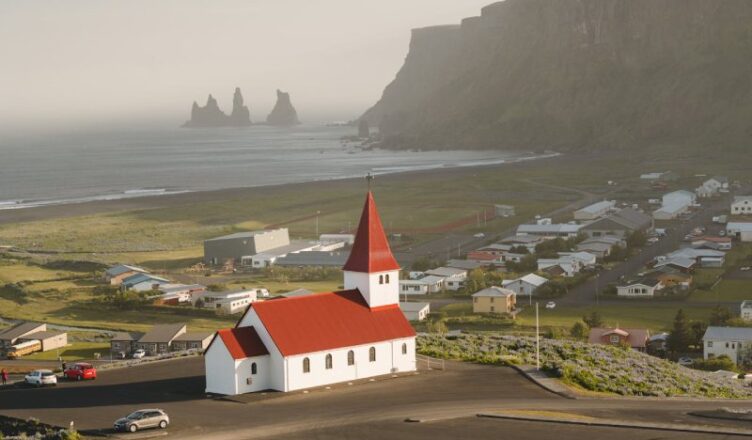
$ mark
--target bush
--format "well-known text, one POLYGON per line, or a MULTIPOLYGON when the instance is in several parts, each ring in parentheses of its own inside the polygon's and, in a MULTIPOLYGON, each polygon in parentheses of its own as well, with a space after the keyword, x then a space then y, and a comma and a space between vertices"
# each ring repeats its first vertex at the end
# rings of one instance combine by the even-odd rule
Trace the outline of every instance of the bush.
POLYGON ((727 355, 722 355, 717 357, 704 360, 703 359, 697 360, 690 366, 691 368, 706 371, 715 371, 722 370, 738 372, 738 368, 734 363, 727 355))
POLYGON ((586 324, 580 321, 575 322, 570 330, 570 335, 574 338, 581 340, 585 339, 589 334, 589 329, 586 324))

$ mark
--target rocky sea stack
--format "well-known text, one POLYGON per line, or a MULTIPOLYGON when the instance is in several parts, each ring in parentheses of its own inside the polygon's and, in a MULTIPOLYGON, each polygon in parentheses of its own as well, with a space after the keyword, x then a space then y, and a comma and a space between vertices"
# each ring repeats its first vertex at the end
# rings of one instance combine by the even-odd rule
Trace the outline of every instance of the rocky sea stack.
POLYGON ((363 115, 371 126, 378 126, 386 148, 486 148, 534 150, 548 147, 563 151, 629 150, 665 145, 701 149, 711 145, 720 149, 746 151, 752 143, 752 44, 750 29, 752 21, 752 2, 747 0, 508 0, 485 6, 479 16, 464 19, 459 25, 439 26, 414 30, 405 64, 384 91, 381 100, 363 115))
POLYGON ((289 93, 287 93, 277 90, 277 101, 273 109, 266 119, 267 124, 278 126, 288 126, 300 124, 296 111, 291 102, 289 93))
POLYGON ((194 100, 191 113, 191 119, 184 124, 183 127, 237 127, 250 126, 251 124, 249 108, 245 105, 240 88, 236 88, 234 93, 232 113, 228 116, 219 108, 217 101, 211 94, 208 97, 206 105, 201 107, 194 100))

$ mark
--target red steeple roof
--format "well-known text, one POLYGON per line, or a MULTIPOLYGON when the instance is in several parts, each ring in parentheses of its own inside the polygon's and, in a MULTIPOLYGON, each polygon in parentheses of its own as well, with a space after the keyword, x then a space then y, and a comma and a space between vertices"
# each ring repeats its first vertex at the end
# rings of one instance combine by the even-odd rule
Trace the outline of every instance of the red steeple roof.
POLYGON ((343 268, 345 271, 362 272, 367 273, 388 271, 401 269, 399 265, 392 254, 371 192, 369 190, 365 203, 351 253, 343 268))

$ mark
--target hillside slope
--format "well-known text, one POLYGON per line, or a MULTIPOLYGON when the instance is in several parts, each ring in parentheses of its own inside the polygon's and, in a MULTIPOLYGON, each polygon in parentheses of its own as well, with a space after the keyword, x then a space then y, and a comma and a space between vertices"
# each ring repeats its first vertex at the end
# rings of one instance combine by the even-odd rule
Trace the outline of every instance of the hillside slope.
POLYGON ((464 19, 460 25, 415 29, 405 63, 381 98, 363 117, 381 129, 385 145, 397 148, 474 148, 587 150, 647 147, 660 144, 716 146, 729 149, 746 149, 752 135, 752 2, 741 0, 507 0, 484 7, 480 16, 464 19))

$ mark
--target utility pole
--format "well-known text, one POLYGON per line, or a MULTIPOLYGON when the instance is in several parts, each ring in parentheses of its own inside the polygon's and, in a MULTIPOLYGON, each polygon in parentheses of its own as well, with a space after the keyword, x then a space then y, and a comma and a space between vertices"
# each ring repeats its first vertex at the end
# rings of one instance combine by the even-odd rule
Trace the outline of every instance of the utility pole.
POLYGON ((595 276, 595 285, 596 303, 597 308, 599 305, 599 279, 600 275, 598 272, 595 276))
POLYGON ((539 352, 540 347, 539 342, 540 342, 539 327, 539 311, 538 302, 536 302, 535 310, 536 312, 536 370, 540 371, 540 359, 539 352))
POLYGON ((317 240, 319 236, 319 220, 320 210, 317 210, 316 212, 315 225, 315 236, 317 240))

